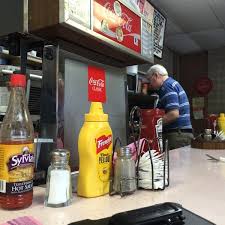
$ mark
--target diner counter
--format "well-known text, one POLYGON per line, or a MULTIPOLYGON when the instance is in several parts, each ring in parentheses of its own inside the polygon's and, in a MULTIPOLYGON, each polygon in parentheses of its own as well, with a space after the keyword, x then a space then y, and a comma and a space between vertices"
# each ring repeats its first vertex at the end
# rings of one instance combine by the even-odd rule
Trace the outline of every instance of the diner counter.
POLYGON ((32 216, 38 220, 44 225, 66 225, 72 222, 87 219, 97 219, 111 216, 116 213, 129 210, 153 205, 154 204, 166 202, 176 202, 182 204, 182 206, 207 219, 219 225, 225 225, 225 162, 214 162, 207 160, 206 153, 217 157, 221 156, 225 157, 225 150, 205 150, 193 149, 189 147, 182 148, 170 151, 170 186, 163 191, 155 191, 140 190, 129 196, 124 197, 116 196, 111 197, 107 195, 102 197, 87 199, 74 196, 72 205, 64 208, 48 208, 43 205, 45 188, 39 187, 34 187, 34 197, 32 206, 24 210, 10 211, 0 210, 0 224, 7 221, 20 216, 32 216))

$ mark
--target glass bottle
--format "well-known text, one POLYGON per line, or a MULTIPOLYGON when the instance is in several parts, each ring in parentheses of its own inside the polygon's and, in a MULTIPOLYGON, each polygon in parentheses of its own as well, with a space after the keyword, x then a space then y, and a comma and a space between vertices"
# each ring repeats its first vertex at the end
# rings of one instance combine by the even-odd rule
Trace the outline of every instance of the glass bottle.
POLYGON ((34 162, 34 133, 33 126, 28 107, 25 95, 26 79, 25 75, 19 74, 13 74, 10 81, 11 91, 8 107, 1 127, 0 142, 0 207, 6 209, 19 209, 28 207, 32 204, 33 194, 33 184, 34 162))
POLYGON ((137 187, 136 182, 136 175, 135 162, 132 158, 132 153, 130 148, 128 147, 121 147, 117 152, 117 158, 115 163, 114 172, 114 177, 113 188, 116 193, 120 193, 120 195, 132 194, 135 191, 137 187))
POLYGON ((71 203, 72 197, 72 193, 71 172, 69 164, 68 166, 69 158, 70 154, 68 150, 62 149, 57 149, 51 152, 51 164, 48 169, 47 179, 47 183, 45 199, 45 206, 52 207, 60 207, 67 206, 71 203))

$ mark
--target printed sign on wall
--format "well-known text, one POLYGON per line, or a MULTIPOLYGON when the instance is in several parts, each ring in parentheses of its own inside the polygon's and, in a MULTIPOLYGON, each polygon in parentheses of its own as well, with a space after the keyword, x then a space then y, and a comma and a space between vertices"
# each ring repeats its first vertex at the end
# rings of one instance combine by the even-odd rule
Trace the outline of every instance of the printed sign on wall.
POLYGON ((111 0, 94 0, 94 31, 120 44, 141 54, 141 22, 140 17, 133 12, 121 3, 119 1, 111 0))
POLYGON ((93 102, 103 102, 103 104, 106 100, 106 92, 105 75, 105 71, 104 69, 92 66, 88 66, 88 101, 93 102))
POLYGON ((164 36, 166 24, 166 19, 160 12, 155 9, 154 12, 154 55, 160 58, 162 58, 163 47, 164 41, 164 36))

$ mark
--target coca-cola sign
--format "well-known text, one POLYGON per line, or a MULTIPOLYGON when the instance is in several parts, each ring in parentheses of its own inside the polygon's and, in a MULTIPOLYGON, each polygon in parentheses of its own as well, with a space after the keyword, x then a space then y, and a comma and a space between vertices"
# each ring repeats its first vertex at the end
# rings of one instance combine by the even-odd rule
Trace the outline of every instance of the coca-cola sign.
POLYGON ((112 143, 112 135, 107 136, 104 135, 100 136, 100 137, 96 139, 96 152, 97 154, 104 150, 104 149, 108 149, 109 147, 112 143))
POLYGON ((92 86, 93 90, 95 90, 99 92, 103 91, 102 90, 105 86, 105 81, 101 79, 94 79, 92 76, 89 80, 89 85, 92 86))
POLYGON ((106 100, 106 94, 105 75, 105 71, 102 69, 97 67, 89 66, 88 69, 88 100, 92 102, 105 102, 106 100))
POLYGON ((140 17, 133 12, 120 2, 115 0, 94 0, 94 31, 101 34, 110 39, 139 53, 141 52, 141 23, 140 17))
POLYGON ((211 79, 210 79, 206 76, 202 76, 198 78, 195 82, 195 89, 199 95, 204 96, 208 95, 212 89, 213 87, 213 83, 211 79))

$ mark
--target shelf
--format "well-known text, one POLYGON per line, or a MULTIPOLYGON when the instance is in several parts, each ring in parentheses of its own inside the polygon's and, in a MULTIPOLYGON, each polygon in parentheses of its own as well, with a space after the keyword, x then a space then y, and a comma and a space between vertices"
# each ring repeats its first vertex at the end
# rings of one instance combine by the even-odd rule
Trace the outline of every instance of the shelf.
MULTIPOLYGON (((20 56, 16 56, 10 55, 8 51, 6 50, 2 50, 4 51, 0 52, 0 58, 6 59, 9 60, 13 60, 15 64, 20 65, 20 56)), ((28 55, 27 60, 28 65, 37 66, 41 66, 42 64, 42 60, 41 58, 28 55)))

